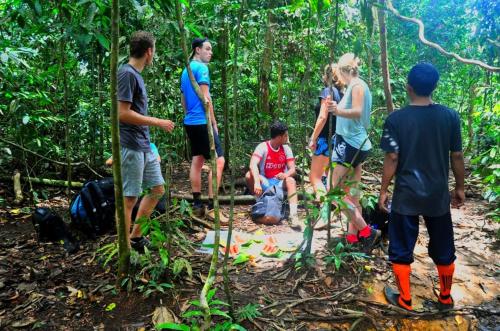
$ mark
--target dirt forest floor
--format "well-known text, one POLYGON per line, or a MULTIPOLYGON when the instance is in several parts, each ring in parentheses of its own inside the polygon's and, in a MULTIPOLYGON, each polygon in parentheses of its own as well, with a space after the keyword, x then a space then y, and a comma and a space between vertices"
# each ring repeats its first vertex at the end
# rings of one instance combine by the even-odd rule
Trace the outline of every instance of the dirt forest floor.
MULTIPOLYGON (((407 313, 387 305, 382 292, 384 285, 394 284, 387 258, 382 249, 377 249, 370 259, 347 261, 337 272, 331 264, 325 264, 323 257, 329 254, 324 250, 326 231, 316 232, 316 265, 310 269, 299 271, 281 261, 230 266, 230 283, 235 307, 239 308, 251 303, 258 305, 261 316, 240 323, 249 330, 500 330, 500 289, 498 281, 500 276, 499 241, 495 238, 500 226, 486 219, 487 205, 475 193, 460 210, 452 209, 457 253, 456 270, 452 295, 455 301, 455 310, 444 314, 427 309, 434 299, 433 288, 438 288, 437 272, 427 253, 427 233, 422 222, 415 252, 415 262, 412 266, 412 293, 415 309, 427 311, 419 315, 407 313)), ((153 312, 160 306, 167 307, 178 317, 189 307, 189 302, 198 298, 209 264, 209 256, 194 252, 187 257, 193 269, 193 277, 184 276, 169 280, 174 286, 163 294, 156 292, 147 298, 140 292, 116 291, 114 271, 110 266, 103 267, 96 256, 96 250, 104 244, 114 241, 115 235, 107 235, 94 240, 81 241, 79 252, 68 256, 60 244, 38 243, 31 221, 32 207, 10 206, 8 197, 6 206, 0 209, 0 330, 153 330, 153 312)), ((257 226, 249 219, 249 205, 238 205, 235 209, 235 230, 249 233, 261 229, 266 233, 294 233, 286 223, 278 226, 257 226)), ((63 189, 54 188, 48 190, 50 198, 41 204, 51 207, 67 219, 68 200, 64 197, 63 189)), ((181 166, 173 172, 173 192, 189 193, 187 166, 181 166)), ((185 233, 192 242, 200 242, 206 234, 189 230, 185 233)), ((225 301, 222 276, 216 277, 217 297, 225 301)), ((1 183, 0 192, 2 196, 12 196, 11 188, 1 183)), ((335 223, 331 234, 334 238, 340 235, 341 227, 335 223)), ((224 212, 228 215, 229 205, 223 205, 224 212)))

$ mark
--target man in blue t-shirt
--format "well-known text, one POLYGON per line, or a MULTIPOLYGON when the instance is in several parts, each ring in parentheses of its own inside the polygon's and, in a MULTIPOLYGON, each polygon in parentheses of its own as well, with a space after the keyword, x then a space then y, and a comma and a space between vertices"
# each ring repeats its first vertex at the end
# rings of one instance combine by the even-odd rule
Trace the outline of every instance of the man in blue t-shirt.
MULTIPOLYGON (((130 38, 130 55, 128 63, 121 66, 118 71, 118 88, 117 95, 120 126, 121 164, 125 210, 125 218, 126 226, 130 231, 132 210, 144 189, 150 189, 150 193, 141 200, 136 219, 143 217, 149 218, 153 210, 164 193, 164 180, 161 172, 160 163, 150 146, 149 126, 156 126, 168 132, 173 131, 174 125, 173 121, 148 116, 148 98, 146 88, 141 73, 146 66, 151 65, 155 51, 155 40, 152 34, 144 31, 137 31, 130 38)), ((150 246, 149 240, 142 236, 140 226, 135 224, 130 235, 133 248, 139 251, 143 251, 145 246, 150 246)))
MULTIPOLYGON (((193 200, 193 211, 196 216, 203 216, 205 213, 205 207, 201 200, 201 171, 205 161, 210 159, 210 146, 207 125, 207 121, 203 104, 194 89, 189 78, 188 72, 185 67, 182 73, 181 80, 181 102, 185 112, 184 125, 188 137, 190 141, 192 160, 190 172, 190 179, 192 188, 193 200)), ((215 143, 217 170, 217 187, 219 187, 221 180, 225 162, 224 156, 219 137, 217 124, 214 112, 212 100, 210 94, 210 79, 209 70, 207 66, 212 56, 212 46, 208 39, 204 38, 196 38, 192 43, 192 50, 190 66, 194 77, 200 88, 202 93, 208 102, 210 111, 209 115, 212 126, 215 143)), ((212 220, 214 219, 212 182, 212 173, 210 170, 208 178, 208 188, 209 200, 207 216, 212 220)), ((227 219, 221 212, 220 219, 222 225, 227 225, 227 219)))
POLYGON ((408 310, 412 310, 410 290, 410 277, 413 252, 418 235, 419 225, 419 216, 423 216, 430 237, 428 249, 429 255, 437 266, 440 283, 440 291, 437 303, 439 309, 448 309, 452 307, 451 289, 454 270, 455 250, 450 205, 457 208, 461 206, 465 200, 464 189, 464 165, 461 140, 460 119, 455 111, 433 102, 431 97, 439 79, 439 74, 434 66, 428 63, 419 63, 409 71, 407 89, 411 104, 390 114, 385 122, 380 147, 386 152, 379 201, 379 208, 388 212, 388 188, 392 178, 396 175, 389 225, 389 255, 399 292, 387 286, 383 291, 389 302, 408 310), (448 183, 450 161, 455 180, 455 189, 450 197, 448 183))

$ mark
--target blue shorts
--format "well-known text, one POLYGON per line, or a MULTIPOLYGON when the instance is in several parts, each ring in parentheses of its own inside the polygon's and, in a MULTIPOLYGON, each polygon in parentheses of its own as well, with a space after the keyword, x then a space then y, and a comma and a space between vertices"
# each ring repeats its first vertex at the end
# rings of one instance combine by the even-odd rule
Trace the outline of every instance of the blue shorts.
POLYGON ((276 178, 269 178, 271 179, 266 178, 263 176, 261 176, 261 186, 263 191, 265 191, 269 188, 273 186, 278 186, 282 187, 283 185, 283 180, 280 180, 276 178))
POLYGON ((148 152, 142 152, 123 147, 121 147, 121 155, 122 161, 121 166, 123 185, 123 195, 126 197, 139 197, 143 191, 143 189, 147 189, 165 184, 161 171, 160 163, 157 158, 157 156, 152 151, 148 152))
POLYGON ((315 156, 319 156, 322 155, 328 157, 330 154, 328 148, 328 141, 326 138, 322 137, 318 137, 316 143, 316 149, 314 153, 315 156))
MULTIPOLYGON (((389 261, 401 264, 411 264, 414 260, 413 253, 419 231, 419 215, 414 216, 402 215, 392 211, 390 216, 389 225, 389 261)), ((423 216, 429 236, 428 253, 436 265, 450 265, 455 259, 455 251, 452 221, 450 211, 444 215, 437 217, 433 217, 423 216)))

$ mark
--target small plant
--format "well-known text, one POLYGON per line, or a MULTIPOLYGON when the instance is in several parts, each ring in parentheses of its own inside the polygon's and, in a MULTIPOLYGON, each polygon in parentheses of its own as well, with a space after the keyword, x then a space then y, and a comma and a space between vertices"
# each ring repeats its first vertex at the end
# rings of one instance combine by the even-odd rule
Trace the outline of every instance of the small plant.
POLYGON ((331 255, 326 256, 324 259, 327 264, 334 264, 336 270, 340 270, 343 264, 347 264, 347 261, 354 260, 356 261, 361 260, 368 258, 368 257, 365 253, 349 251, 350 246, 344 246, 343 242, 338 242, 334 250, 331 255))
MULTIPOLYGON (((215 287, 207 293, 207 300, 211 316, 221 316, 224 320, 212 326, 210 330, 219 331, 227 331, 234 330, 245 331, 247 330, 238 324, 233 323, 232 319, 226 311, 221 309, 229 304, 214 298, 216 291, 215 287)), ((189 320, 189 324, 175 323, 162 323, 154 326, 158 330, 166 329, 171 330, 194 331, 201 330, 199 318, 203 318, 204 316, 199 300, 194 300, 190 302, 192 306, 196 307, 195 309, 185 312, 182 317, 189 320)))
POLYGON ((115 256, 118 254, 118 246, 117 242, 113 242, 103 246, 98 249, 97 249, 96 253, 98 256, 98 260, 102 263, 105 268, 107 265, 113 258, 115 256))
POLYGON ((150 280, 147 284, 141 285, 138 286, 138 289, 142 292, 143 292, 144 297, 149 297, 152 293, 157 292, 164 294, 166 289, 173 288, 173 285, 168 283, 158 283, 154 280, 150 280))
POLYGON ((237 314, 237 320, 240 322, 244 320, 250 320, 250 321, 257 317, 262 316, 262 315, 259 310, 259 305, 257 304, 250 303, 245 306, 238 309, 237 314))

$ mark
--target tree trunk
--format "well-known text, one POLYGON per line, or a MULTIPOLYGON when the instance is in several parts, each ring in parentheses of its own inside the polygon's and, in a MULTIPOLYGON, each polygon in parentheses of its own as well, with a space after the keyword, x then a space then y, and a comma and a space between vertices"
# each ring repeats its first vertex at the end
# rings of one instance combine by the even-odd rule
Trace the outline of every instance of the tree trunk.
MULTIPOLYGON (((372 88, 373 82, 372 83, 373 62, 373 52, 374 38, 375 34, 374 32, 375 28, 372 28, 371 31, 369 44, 366 51, 367 51, 367 68, 368 84, 370 88, 372 88)), ((373 6, 369 9, 373 11, 373 16, 377 15, 377 11, 373 9, 373 6)))
POLYGON ((270 107, 270 95, 269 86, 272 70, 272 65, 273 45, 274 41, 273 30, 272 15, 271 11, 268 11, 267 18, 267 24, 264 43, 265 41, 264 49, 262 54, 260 70, 259 89, 259 110, 264 113, 272 116, 270 117, 274 117, 272 111, 270 107))
MULTIPOLYGON (((234 92, 233 106, 232 121, 234 126, 232 132, 232 144, 236 147, 237 135, 236 126, 237 120, 236 111, 238 103, 237 94, 237 76, 238 72, 237 65, 237 57, 239 45, 239 38, 241 31, 241 23, 246 0, 241 0, 236 31, 235 30, 234 46, 233 71, 233 94, 234 92)), ((235 173, 237 165, 233 163, 232 167, 230 169, 231 186, 230 193, 230 200, 229 221, 228 232, 226 242, 226 247, 230 247, 233 227, 234 215, 235 193, 235 173)), ((229 253, 229 249, 226 249, 223 262, 223 268, 224 290, 227 302, 229 306, 229 313, 232 318, 235 319, 234 306, 230 288, 230 280, 227 268, 229 253)), ((229 133, 229 122, 225 122, 228 129, 226 129, 226 133, 229 133)), ((236 155, 236 149, 233 150, 233 155, 236 155)), ((235 156, 234 160, 239 160, 235 156)))
POLYGON ((221 75, 221 85, 223 102, 222 105, 223 109, 224 125, 224 149, 226 162, 225 166, 229 168, 230 156, 230 130, 228 110, 228 105, 227 84, 228 86, 227 68, 226 64, 228 55, 228 27, 225 16, 224 18, 223 27, 223 31, 221 35, 219 44, 221 48, 222 53, 221 64, 222 62, 221 75))
POLYGON ((21 185, 21 180, 20 182, 21 176, 19 170, 16 169, 12 178, 13 180, 13 185, 15 196, 14 204, 19 204, 23 201, 23 197, 21 185))
POLYGON ((104 122, 104 114, 103 110, 104 98, 103 88, 104 82, 104 72, 103 68, 101 52, 99 51, 97 59, 98 59, 97 63, 98 67, 98 93, 99 125, 100 130, 99 131, 99 136, 98 153, 99 157, 98 159, 101 166, 104 162, 104 149, 105 145, 104 141, 105 137, 104 122))
POLYGON ((337 44, 338 36, 338 30, 339 10, 339 0, 335 0, 335 14, 332 16, 335 18, 334 23, 334 29, 333 34, 332 43, 330 47, 329 54, 330 63, 334 63, 335 49, 337 44))
POLYGON ((202 93, 200 88, 194 77, 190 67, 189 58, 185 37, 184 24, 182 17, 181 0, 176 0, 176 11, 179 28, 180 31, 181 43, 185 59, 186 68, 192 85, 198 97, 202 102, 204 107, 207 124, 207 128, 210 145, 210 163, 212 171, 212 186, 214 194, 215 232, 214 243, 214 247, 209 272, 202 290, 200 294, 200 305, 204 315, 204 323, 202 326, 202 330, 207 330, 210 328, 211 320, 211 315, 210 308, 207 301, 207 295, 215 280, 217 273, 218 251, 220 240, 220 220, 217 181, 217 172, 215 147, 212 123, 210 116, 209 102, 202 93))
POLYGON ((277 69, 278 73, 277 82, 277 108, 278 112, 282 112, 283 110, 283 94, 282 83, 283 79, 282 78, 283 74, 283 70, 282 65, 283 61, 278 61, 278 65, 277 69))
POLYGON ((471 84, 470 88, 469 89, 469 102, 467 116, 468 143, 467 147, 465 150, 466 153, 470 152, 473 146, 474 137, 473 124, 474 102, 476 95, 474 84, 471 84))
POLYGON ((241 30, 241 23, 243 19, 243 15, 244 9, 246 5, 246 0, 242 0, 241 3, 240 11, 239 11, 237 27, 234 39, 233 65, 232 79, 233 99, 233 110, 232 108, 233 122, 232 132, 233 140, 233 144, 236 144, 237 131, 238 129, 237 124, 241 121, 234 120, 238 118, 238 109, 241 105, 238 101, 238 76, 239 72, 237 62, 239 45, 241 30))
MULTIPOLYGON (((65 151, 66 157, 67 177, 68 185, 66 190, 66 194, 69 198, 70 193, 71 179, 72 175, 71 158, 69 130, 69 122, 68 99, 68 86, 66 68, 65 69, 66 61, 65 56, 66 52, 65 47, 66 46, 64 33, 64 29, 62 27, 61 30, 60 51, 61 57, 61 62, 60 67, 62 75, 63 81, 63 103, 65 122, 65 129, 64 133, 65 139, 65 151)), ((63 24, 64 21, 61 13, 61 20, 63 24)))
MULTIPOLYGON (((392 100, 392 96, 390 82, 390 77, 388 65, 387 42, 387 35, 385 17, 385 11, 382 9, 378 9, 378 18, 380 33, 381 64, 382 76, 383 77, 384 91, 386 102, 387 111, 390 113, 394 111, 394 105, 392 100)), ((380 7, 385 9, 385 0, 379 0, 380 7)))
POLYGON ((120 140, 117 92, 117 78, 119 45, 119 0, 112 0, 111 21, 112 19, 111 34, 111 66, 110 70, 111 74, 110 80, 111 86, 111 128, 112 138, 113 170, 115 197, 115 210, 118 240, 118 265, 117 284, 120 285, 122 279, 128 275, 130 263, 130 250, 129 243, 130 229, 127 229, 125 221, 124 199, 123 194, 121 167, 120 140))

